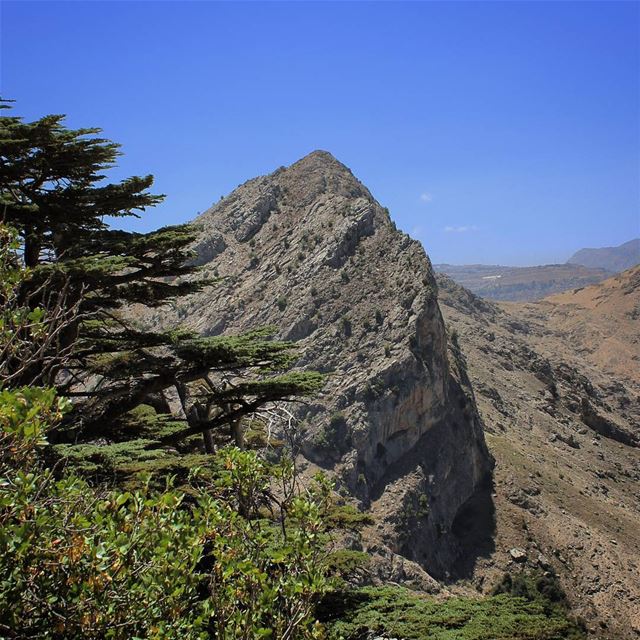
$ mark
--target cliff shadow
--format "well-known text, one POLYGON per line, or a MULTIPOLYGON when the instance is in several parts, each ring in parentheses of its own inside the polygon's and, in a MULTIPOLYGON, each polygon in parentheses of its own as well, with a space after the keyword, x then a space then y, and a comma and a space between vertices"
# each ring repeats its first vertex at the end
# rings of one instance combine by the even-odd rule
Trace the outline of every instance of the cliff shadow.
POLYGON ((471 578, 477 563, 480 558, 489 558, 495 550, 496 512, 493 497, 494 490, 493 473, 488 473, 483 482, 476 491, 460 508, 452 524, 451 532, 459 545, 459 554, 450 571, 450 581, 471 578))
POLYGON ((370 488, 369 498, 375 504, 389 488, 396 499, 396 530, 399 554, 419 564, 433 577, 446 583, 471 577, 479 560, 490 556, 495 550, 496 512, 493 497, 493 469, 489 468, 468 499, 458 506, 451 521, 446 513, 455 501, 456 487, 451 485, 450 460, 458 460, 460 472, 469 471, 471 467, 465 463, 458 446, 460 422, 444 420, 422 436, 410 451, 390 465, 377 483, 370 488), (430 493, 432 477, 442 483, 444 493, 430 493), (427 503, 422 496, 430 496, 427 503))

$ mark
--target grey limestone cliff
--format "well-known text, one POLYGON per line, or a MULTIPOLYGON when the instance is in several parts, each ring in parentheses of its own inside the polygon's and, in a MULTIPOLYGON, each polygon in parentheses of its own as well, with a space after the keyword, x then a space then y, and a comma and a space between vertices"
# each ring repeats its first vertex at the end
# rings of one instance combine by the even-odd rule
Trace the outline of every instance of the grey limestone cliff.
POLYGON ((313 463, 332 470, 340 486, 374 514, 376 522, 369 533, 371 547, 418 563, 433 575, 446 576, 462 551, 458 522, 482 486, 492 466, 461 353, 448 340, 437 300, 437 287, 429 260, 420 244, 396 229, 387 212, 345 166, 326 152, 315 151, 289 167, 249 181, 198 217, 202 235, 197 245, 197 262, 223 282, 218 288, 195 295, 179 311, 184 320, 204 334, 235 332, 275 324, 279 337, 300 342, 300 366, 329 374, 322 394, 297 410, 305 430, 304 455, 313 463))

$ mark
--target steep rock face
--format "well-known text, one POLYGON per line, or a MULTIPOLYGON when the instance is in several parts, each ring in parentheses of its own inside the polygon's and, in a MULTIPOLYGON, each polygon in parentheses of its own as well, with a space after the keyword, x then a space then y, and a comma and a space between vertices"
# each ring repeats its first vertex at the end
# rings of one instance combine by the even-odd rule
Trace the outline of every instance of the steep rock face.
POLYGON ((461 550, 453 525, 464 504, 473 498, 492 465, 460 353, 448 352, 447 337, 437 301, 437 289, 430 263, 420 244, 396 229, 388 214, 346 167, 325 152, 314 152, 288 168, 248 181, 197 218, 202 230, 197 261, 208 272, 223 279, 221 287, 194 296, 177 312, 186 322, 206 335, 238 331, 274 324, 281 338, 300 341, 301 366, 329 374, 323 394, 297 411, 306 433, 303 450, 310 462, 334 470, 339 484, 375 513, 376 523, 367 534, 372 548, 414 560, 434 575, 446 575, 461 550))

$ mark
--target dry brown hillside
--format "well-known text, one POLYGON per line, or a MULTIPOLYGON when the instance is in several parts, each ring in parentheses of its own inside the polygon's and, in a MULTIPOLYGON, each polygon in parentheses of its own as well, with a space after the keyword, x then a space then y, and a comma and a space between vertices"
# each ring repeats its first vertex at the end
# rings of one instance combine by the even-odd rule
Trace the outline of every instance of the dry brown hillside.
POLYGON ((571 344, 571 348, 596 367, 613 375, 638 380, 640 375, 640 264, 599 284, 569 291, 549 297, 537 304, 521 306, 522 314, 532 321, 544 321, 553 331, 553 338, 560 336, 571 344))
POLYGON ((637 638, 640 632, 640 377, 638 354, 639 269, 635 268, 594 286, 554 296, 538 303, 492 303, 477 297, 444 276, 439 276, 439 302, 447 323, 466 356, 468 369, 485 427, 490 450, 496 460, 494 498, 496 511, 495 550, 473 566, 474 580, 490 585, 496 574, 517 564, 511 551, 527 555, 520 563, 539 568, 554 567, 579 614, 586 618, 592 631, 600 638, 637 638))

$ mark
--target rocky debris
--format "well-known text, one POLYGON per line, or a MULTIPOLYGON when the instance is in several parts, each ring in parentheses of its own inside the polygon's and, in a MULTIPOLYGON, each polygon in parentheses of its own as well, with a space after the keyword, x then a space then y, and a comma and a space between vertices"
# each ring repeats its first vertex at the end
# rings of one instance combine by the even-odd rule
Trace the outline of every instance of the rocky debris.
MULTIPOLYGON (((437 288, 430 262, 421 245, 396 229, 388 214, 346 167, 326 152, 318 151, 270 175, 248 181, 197 218, 202 231, 195 247, 205 272, 220 277, 224 286, 193 295, 176 312, 193 328, 208 335, 274 325, 280 338, 300 341, 300 366, 329 374, 322 395, 295 409, 303 433, 302 452, 313 464, 332 470, 339 489, 357 498, 362 508, 371 510, 382 529, 371 527, 366 535, 380 557, 386 575, 412 581, 406 566, 444 575, 462 551, 451 529, 460 509, 474 495, 493 467, 460 349, 449 343, 437 300, 437 288), (429 517, 409 519, 403 509, 422 499, 429 517)), ((488 312, 492 309, 482 300, 470 298, 466 304, 488 312)))
POLYGON ((527 561, 527 555, 526 551, 520 548, 513 548, 508 551, 510 556, 513 561, 519 563, 523 563, 527 561))
POLYGON ((566 435, 562 433, 555 433, 550 437, 550 441, 552 441, 551 439, 554 435, 553 441, 558 441, 563 443, 574 449, 579 449, 580 445, 579 443, 573 434, 566 435))
POLYGON ((540 553, 539 553, 536 558, 538 566, 541 568, 548 571, 553 570, 553 568, 550 562, 546 556, 540 553))
POLYGON ((368 566, 368 571, 373 583, 377 585, 382 585, 390 583, 401 584, 418 591, 431 594, 443 593, 443 589, 439 582, 429 575, 418 563, 414 562, 399 554, 392 552, 384 545, 373 544, 365 548, 366 552, 370 554, 371 560, 368 566))
POLYGON ((544 509, 540 504, 533 496, 538 495, 541 491, 536 488, 529 488, 528 490, 523 488, 517 488, 507 495, 507 499, 513 504, 532 513, 533 515, 540 516, 546 513, 544 509))
POLYGON ((593 407, 587 398, 583 398, 581 406, 581 419, 583 423, 601 435, 612 439, 627 445, 638 447, 640 443, 637 437, 633 434, 626 431, 612 421, 599 414, 593 407))
MULTIPOLYGON (((469 290, 458 284, 452 279, 444 273, 437 273, 437 279, 439 290, 439 299, 446 304, 451 306, 466 314, 474 316, 475 319, 482 323, 487 323, 487 316, 494 319, 501 313, 499 308, 494 304, 474 294, 469 290)), ((492 340, 491 334, 487 339, 492 340)))

